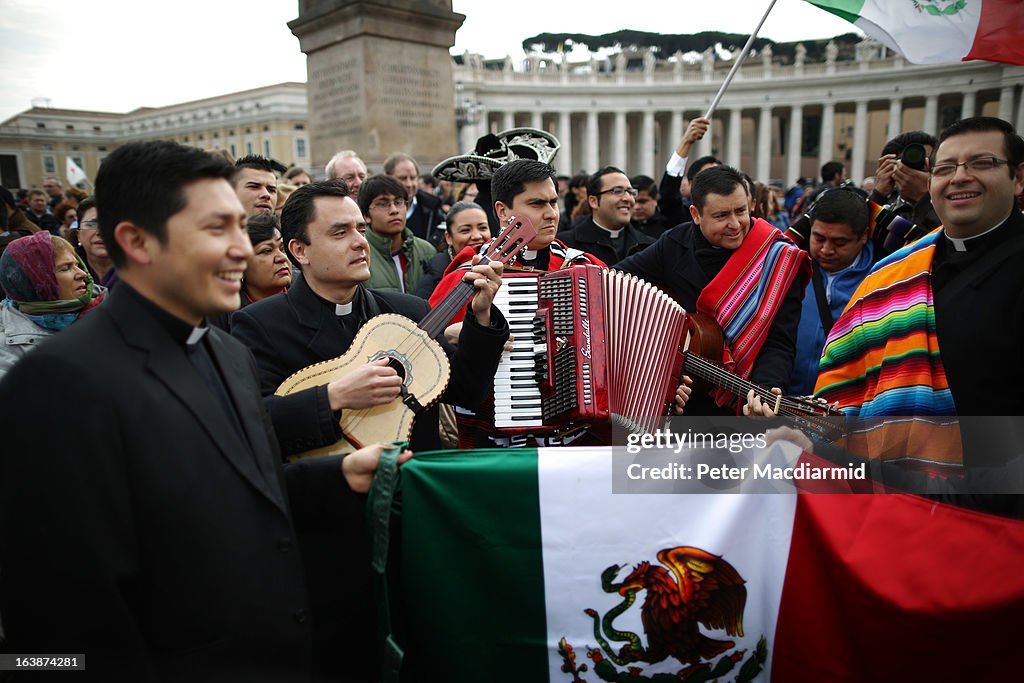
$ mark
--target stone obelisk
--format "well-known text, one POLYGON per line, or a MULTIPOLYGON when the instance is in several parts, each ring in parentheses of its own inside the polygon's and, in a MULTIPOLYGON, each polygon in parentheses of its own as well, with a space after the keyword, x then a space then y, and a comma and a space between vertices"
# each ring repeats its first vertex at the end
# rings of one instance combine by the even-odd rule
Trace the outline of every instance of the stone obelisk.
POLYGON ((452 60, 448 51, 465 16, 452 11, 451 0, 299 0, 299 17, 288 24, 307 57, 307 90, 312 162, 320 173, 328 160, 340 149, 354 149, 374 172, 382 162, 391 152, 402 151, 415 157, 423 170, 458 151, 456 138, 452 60))

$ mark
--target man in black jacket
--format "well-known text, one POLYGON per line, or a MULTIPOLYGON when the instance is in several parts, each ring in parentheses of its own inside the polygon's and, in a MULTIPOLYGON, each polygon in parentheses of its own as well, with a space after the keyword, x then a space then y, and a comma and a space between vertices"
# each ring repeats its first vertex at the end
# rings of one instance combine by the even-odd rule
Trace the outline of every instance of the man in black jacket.
POLYGON ((654 238, 633 227, 631 223, 637 191, 631 184, 627 176, 618 168, 607 166, 594 173, 588 181, 587 189, 591 215, 581 224, 562 234, 560 238, 567 247, 575 248, 594 255, 611 266, 624 258, 638 252, 654 242, 654 238))
MULTIPOLYGON (((273 395, 282 381, 299 369, 346 354, 361 326, 379 313, 397 313, 418 322, 430 309, 425 301, 410 295, 366 289, 362 285, 369 277, 370 254, 362 212, 350 197, 344 181, 306 184, 292 193, 282 212, 282 234, 290 259, 302 272, 287 292, 260 301, 236 312, 232 319, 232 334, 254 352, 259 373, 260 388, 285 455, 333 445, 343 437, 339 423, 343 411, 397 403, 402 379, 386 362, 366 362, 344 378, 282 397, 273 395)), ((339 675, 338 667, 357 667, 347 671, 350 680, 372 680, 377 672, 375 652, 375 616, 365 528, 352 520, 351 506, 331 490, 323 487, 293 494, 296 526, 303 555, 310 558, 307 578, 317 627, 316 647, 325 657, 319 661, 326 672, 339 675), (365 654, 356 663, 334 656, 341 642, 347 651, 365 654)), ((477 287, 456 351, 441 340, 452 365, 446 400, 474 409, 490 387, 508 333, 508 324, 491 302, 500 283, 501 265, 475 266, 464 278, 477 287)), ((415 452, 440 448, 438 412, 436 405, 417 414, 410 444, 415 452)), ((307 458, 299 462, 315 462, 324 458, 307 458)))
MULTIPOLYGON (((282 472, 277 442, 262 405, 251 355, 235 339, 202 324, 204 317, 237 308, 242 275, 252 248, 245 230, 243 209, 229 182, 233 169, 224 159, 167 141, 125 144, 106 158, 95 182, 101 234, 122 281, 103 304, 19 362, 0 382, 0 433, 0 611, 13 652, 85 653, 92 679, 116 681, 284 681, 310 680, 312 629, 302 561, 296 550, 286 483, 313 472, 282 472)), ((365 501, 347 485, 357 458, 318 472, 317 481, 354 507, 365 501)))

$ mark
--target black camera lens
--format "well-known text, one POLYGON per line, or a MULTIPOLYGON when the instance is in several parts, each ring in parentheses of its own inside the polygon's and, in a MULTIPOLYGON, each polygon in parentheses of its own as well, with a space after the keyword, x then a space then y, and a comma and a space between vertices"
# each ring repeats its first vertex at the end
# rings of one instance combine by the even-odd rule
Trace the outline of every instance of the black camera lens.
POLYGON ((921 171, 925 170, 927 153, 925 148, 922 144, 916 143, 911 143, 904 148, 900 158, 903 164, 913 169, 921 171))

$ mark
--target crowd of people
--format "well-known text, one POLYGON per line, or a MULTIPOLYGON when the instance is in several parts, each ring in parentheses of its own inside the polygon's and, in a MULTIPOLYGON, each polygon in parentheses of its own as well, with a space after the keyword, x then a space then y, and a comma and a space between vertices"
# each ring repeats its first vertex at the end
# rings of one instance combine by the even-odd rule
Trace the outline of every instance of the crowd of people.
MULTIPOLYGON (((703 117, 691 121, 660 178, 610 166, 572 177, 558 176, 546 158, 505 158, 485 176, 439 182, 406 153, 393 153, 373 175, 354 150, 338 151, 320 174, 253 155, 234 160, 170 142, 125 143, 103 160, 92 197, 47 177, 41 190, 1 193, 0 335, 0 619, 10 652, 87 652, 90 669, 112 680, 378 681, 376 614, 364 522, 366 493, 385 445, 330 450, 351 437, 342 428, 345 413, 404 401, 417 415, 403 462, 419 450, 601 443, 607 433, 578 423, 510 433, 495 426, 492 379, 510 341, 510 323, 494 302, 507 270, 480 257, 482 249, 511 216, 526 217, 537 231, 511 269, 545 272, 594 264, 634 275, 670 293, 685 309, 713 319, 724 333, 723 367, 777 394, 813 395, 855 417, 1024 415, 1022 367, 1014 354, 1024 334, 1024 270, 1013 266, 1024 254, 1024 139, 1004 120, 975 116, 938 133, 904 132, 887 142, 869 185, 853 187, 842 162, 824 164, 820 185, 801 180, 789 191, 708 157, 688 158, 711 124, 703 117), (361 361, 344 377, 282 396, 277 388, 296 371, 345 355, 376 315, 393 314, 419 323, 462 282, 473 292, 436 337, 452 373, 440 402, 422 406, 405 390, 406 370, 385 358, 361 361), (337 658, 339 647, 359 657, 337 658)), ((684 374, 671 402, 675 415, 775 415, 770 401, 700 386, 684 374)), ((966 443, 958 469, 983 468, 1018 476, 1019 449, 981 460, 966 443)), ((1011 516, 1024 516, 1020 495, 965 497, 964 504, 1011 516)), ((774 435, 829 453, 793 428, 774 435)))

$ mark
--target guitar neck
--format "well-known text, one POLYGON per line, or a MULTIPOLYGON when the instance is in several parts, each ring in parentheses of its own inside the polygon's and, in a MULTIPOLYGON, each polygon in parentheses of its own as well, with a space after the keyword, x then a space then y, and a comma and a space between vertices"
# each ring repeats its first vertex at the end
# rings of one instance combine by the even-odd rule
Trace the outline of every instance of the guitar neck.
MULTIPOLYGON (((447 327, 448 323, 467 303, 474 293, 474 288, 472 284, 461 280, 417 325, 429 334, 431 338, 435 338, 447 327)), ((485 264, 490 262, 485 255, 480 263, 485 264)))
POLYGON ((763 399, 771 402, 774 406, 776 395, 749 381, 729 371, 715 363, 696 354, 686 353, 683 369, 685 374, 698 378, 716 387, 730 392, 739 397, 743 398, 752 390, 763 399))

